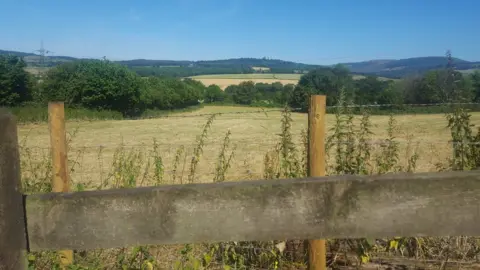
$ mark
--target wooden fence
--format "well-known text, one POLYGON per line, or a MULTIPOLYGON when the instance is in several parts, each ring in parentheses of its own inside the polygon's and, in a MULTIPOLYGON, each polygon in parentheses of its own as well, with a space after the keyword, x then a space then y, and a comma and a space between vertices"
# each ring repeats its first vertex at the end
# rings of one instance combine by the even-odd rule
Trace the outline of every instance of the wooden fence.
MULTIPOLYGON (((324 109, 310 109, 310 128, 321 126, 308 134, 321 140, 310 144, 310 178, 294 179, 177 185, 68 193, 54 192, 45 194, 25 195, 20 192, 20 174, 17 129, 14 117, 7 113, 0 111, 0 269, 24 269, 25 251, 62 250, 67 254, 72 250, 124 247, 138 245, 171 244, 231 241, 345 238, 411 236, 437 236, 480 235, 480 173, 474 171, 407 174, 391 174, 375 176, 357 176, 353 175, 321 177, 324 173, 323 152, 323 138, 318 132, 324 132, 324 109)), ((310 269, 324 269, 324 240, 310 240, 310 269)))

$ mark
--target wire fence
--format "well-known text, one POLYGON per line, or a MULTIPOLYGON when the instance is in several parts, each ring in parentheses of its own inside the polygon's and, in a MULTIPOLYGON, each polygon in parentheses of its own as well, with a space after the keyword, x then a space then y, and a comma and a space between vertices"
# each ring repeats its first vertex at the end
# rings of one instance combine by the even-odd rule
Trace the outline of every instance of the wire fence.
MULTIPOLYGON (((371 104, 357 105, 355 104, 351 105, 335 106, 337 105, 326 106, 326 109, 333 109, 342 107, 347 108, 382 108, 395 107, 399 108, 416 107, 442 107, 465 106, 476 106, 480 105, 480 103, 470 102, 466 102, 464 103, 424 103, 416 104, 412 103, 404 104, 396 104, 392 103, 388 104, 371 104)), ((232 115, 257 114, 260 113, 281 112, 285 109, 257 109, 259 110, 245 111, 239 111, 223 112, 209 113, 193 114, 185 113, 171 114, 155 116, 150 116, 145 118, 153 119, 172 118, 190 118, 211 116, 232 115)), ((293 112, 302 112, 302 108, 289 107, 289 110, 293 112)))

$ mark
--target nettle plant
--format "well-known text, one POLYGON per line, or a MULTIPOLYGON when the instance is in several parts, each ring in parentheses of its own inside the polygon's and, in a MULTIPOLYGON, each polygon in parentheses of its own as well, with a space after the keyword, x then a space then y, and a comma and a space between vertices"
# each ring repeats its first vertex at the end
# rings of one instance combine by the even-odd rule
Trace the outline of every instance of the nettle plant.
MULTIPOLYGON (((333 127, 329 130, 330 134, 327 138, 326 148, 327 158, 327 175, 342 175, 346 174, 359 175, 384 174, 391 172, 411 172, 415 171, 418 154, 415 150, 408 152, 406 158, 406 166, 400 165, 400 148, 395 136, 397 128, 397 124, 393 115, 389 116, 387 131, 387 137, 382 140, 371 140, 374 134, 371 129, 373 125, 371 122, 368 108, 363 108, 362 115, 356 117, 353 113, 355 105, 351 96, 343 88, 340 92, 334 115, 335 121, 333 127)), ((335 259, 339 253, 350 251, 355 251, 358 257, 358 263, 364 263, 370 261, 370 253, 380 250, 396 250, 400 249, 412 239, 398 237, 393 239, 337 239, 329 241, 330 249, 334 255, 331 263, 335 263, 335 259)), ((411 149, 410 141, 408 147, 408 149, 411 149)))

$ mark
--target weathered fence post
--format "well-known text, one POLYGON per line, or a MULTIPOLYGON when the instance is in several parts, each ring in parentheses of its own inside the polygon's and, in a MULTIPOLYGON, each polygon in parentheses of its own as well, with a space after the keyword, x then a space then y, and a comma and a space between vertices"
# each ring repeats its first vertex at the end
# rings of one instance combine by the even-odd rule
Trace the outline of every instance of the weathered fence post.
POLYGON ((24 213, 23 197, 21 193, 20 171, 20 167, 17 132, 16 122, 13 116, 0 108, 0 270, 8 269, 15 270, 26 268, 24 251, 27 247, 24 213))
MULTIPOLYGON (((308 173, 310 177, 314 177, 325 176, 325 126, 326 104, 326 95, 311 95, 309 106, 308 121, 309 150, 308 155, 308 173)), ((326 269, 326 240, 309 240, 309 269, 322 270, 326 269)))
MULTIPOLYGON (((70 192, 68 168, 67 148, 65 124, 64 102, 50 102, 48 107, 50 138, 51 142, 53 176, 52 181, 52 192, 70 192)), ((61 266, 67 266, 73 263, 73 250, 64 250, 59 251, 61 266)))

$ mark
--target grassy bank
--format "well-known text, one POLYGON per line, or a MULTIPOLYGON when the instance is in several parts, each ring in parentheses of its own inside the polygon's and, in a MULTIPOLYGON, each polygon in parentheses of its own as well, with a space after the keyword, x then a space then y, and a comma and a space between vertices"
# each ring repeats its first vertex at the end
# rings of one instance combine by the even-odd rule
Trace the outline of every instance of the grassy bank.
MULTIPOLYGON (((147 109, 137 116, 131 117, 125 117, 120 112, 108 110, 95 110, 83 108, 69 107, 65 107, 65 116, 67 120, 85 121, 104 120, 114 120, 137 119, 153 118, 178 113, 195 111, 201 109, 204 105, 198 105, 181 109, 171 110, 155 110, 147 109)), ((6 108, 16 116, 19 123, 39 123, 48 121, 48 106, 28 105, 27 106, 15 107, 8 107, 6 108)))

